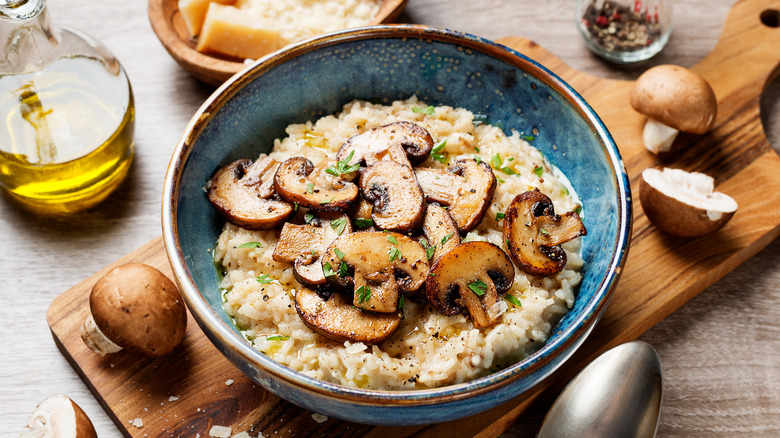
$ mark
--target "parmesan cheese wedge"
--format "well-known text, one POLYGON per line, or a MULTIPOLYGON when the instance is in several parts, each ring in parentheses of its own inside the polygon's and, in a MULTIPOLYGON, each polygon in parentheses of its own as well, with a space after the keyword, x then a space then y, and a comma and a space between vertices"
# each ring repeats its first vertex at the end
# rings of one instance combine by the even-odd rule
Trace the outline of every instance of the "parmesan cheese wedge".
POLYGON ((233 4, 237 0, 179 0, 178 7, 191 37, 195 37, 200 34, 209 5, 212 2, 217 2, 221 4, 233 4))
POLYGON ((196 48, 199 52, 213 52, 240 58, 256 59, 278 49, 280 45, 280 38, 279 31, 272 21, 249 14, 245 11, 232 6, 212 2, 208 7, 196 48))

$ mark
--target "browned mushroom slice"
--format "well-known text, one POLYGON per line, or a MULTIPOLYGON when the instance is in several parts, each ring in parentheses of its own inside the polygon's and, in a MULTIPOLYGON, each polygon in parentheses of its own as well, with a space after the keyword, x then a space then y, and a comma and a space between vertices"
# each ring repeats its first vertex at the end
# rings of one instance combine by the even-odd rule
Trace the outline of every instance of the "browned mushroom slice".
POLYGON ((294 269, 293 273, 297 281, 304 285, 313 287, 324 286, 327 282, 322 269, 320 258, 330 243, 341 235, 352 231, 349 219, 345 215, 329 221, 318 221, 323 223, 319 226, 313 224, 298 225, 289 223, 285 223, 280 234, 279 240, 274 250, 273 259, 279 261, 293 263, 294 269))
POLYGON ((349 341, 370 344, 382 342, 393 334, 398 328, 403 318, 402 312, 398 311, 391 313, 378 313, 364 312, 353 306, 338 293, 332 295, 328 300, 323 300, 314 290, 303 288, 296 293, 295 300, 295 307, 303 322, 314 331, 327 338, 339 342, 349 341))
POLYGON ((420 244, 406 235, 390 232, 363 232, 343 235, 331 243, 322 259, 323 269, 329 281, 345 287, 352 283, 354 292, 353 305, 361 309, 385 313, 396 312, 400 291, 413 292, 423 286, 429 265, 424 250, 420 244))
POLYGON ((448 211, 457 224, 462 233, 468 232, 478 226, 491 202, 496 188, 496 179, 490 166, 485 162, 478 163, 470 158, 458 161, 447 170, 420 167, 415 170, 418 181, 428 201, 432 201, 449 206, 448 211))
POLYGON ((403 155, 413 165, 421 163, 427 159, 433 146, 433 140, 428 131, 413 122, 401 121, 382 126, 352 137, 339 150, 336 159, 342 161, 351 156, 348 164, 353 164, 364 162, 369 166, 389 155, 392 160, 398 162, 403 162, 403 155))
POLYGON ((293 157, 281 164, 274 179, 274 187, 279 196, 288 201, 318 211, 347 211, 358 197, 358 189, 355 184, 341 180, 339 176, 330 175, 326 171, 332 162, 315 168, 311 161, 303 157, 293 157))
POLYGON ((432 263, 439 259, 443 254, 456 247, 460 244, 459 230, 455 221, 446 210, 437 204, 429 204, 426 209, 426 213, 422 228, 423 232, 427 241, 427 245, 423 245, 431 256, 430 259, 432 263))
POLYGON ((521 270, 534 275, 549 276, 561 271, 566 264, 567 258, 565 252, 559 244, 587 234, 585 228, 576 212, 569 212, 563 215, 555 215, 554 207, 549 197, 539 191, 529 191, 516 196, 506 211, 503 231, 503 235, 513 260, 521 270))
POLYGON ((514 280, 514 268, 511 260, 504 251, 497 246, 487 242, 471 241, 462 244, 444 254, 431 268, 431 274, 426 281, 426 292, 429 300, 436 309, 447 315, 456 315, 467 309, 476 328, 483 328, 497 323, 500 317, 496 304, 498 300, 498 293, 508 291, 514 280))
POLYGON ((207 193, 208 198, 212 205, 231 222, 248 229, 273 229, 282 223, 294 213, 294 208, 292 204, 270 198, 274 193, 271 182, 279 163, 265 156, 261 156, 255 164, 251 159, 237 160, 219 169, 209 181, 207 193))
POLYGON ((413 170, 411 167, 388 160, 384 160, 375 163, 364 170, 360 178, 360 187, 364 198, 373 204, 372 220, 377 228, 405 233, 413 230, 419 227, 423 221, 426 205, 422 190, 418 184, 413 170))

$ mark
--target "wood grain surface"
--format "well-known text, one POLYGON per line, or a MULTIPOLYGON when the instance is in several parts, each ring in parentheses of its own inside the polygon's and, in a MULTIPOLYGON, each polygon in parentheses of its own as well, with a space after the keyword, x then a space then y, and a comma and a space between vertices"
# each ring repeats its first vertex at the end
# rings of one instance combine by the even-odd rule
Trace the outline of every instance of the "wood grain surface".
MULTIPOLYGON (((193 112, 213 89, 194 81, 166 53, 149 28, 144 2, 88 2, 84 0, 49 0, 55 22, 84 30, 106 43, 122 61, 133 83, 137 103, 136 160, 127 181, 110 200, 93 210, 65 218, 54 219, 31 216, 15 208, 9 201, 0 202, 0 240, 6 250, 0 253, 0 293, 6 304, 0 308, 0 351, 4 351, 0 367, 1 406, 4 414, 0 418, 0 436, 16 436, 37 402, 54 392, 64 392, 76 400, 94 420, 100 437, 122 436, 53 342, 45 319, 46 309, 57 296, 160 234, 159 199, 163 175, 172 149, 193 112)), ((665 389, 659 436, 778 436, 780 426, 780 244, 773 240, 768 247, 640 337, 658 349, 664 368, 665 389)), ((569 65, 588 74, 617 79, 632 79, 651 64, 670 63, 692 66, 703 60, 714 48, 732 1, 681 0, 675 3, 675 29, 667 48, 656 58, 640 67, 616 68, 588 54, 573 25, 573 2, 566 0, 517 0, 476 2, 441 0, 412 0, 401 20, 453 28, 494 39, 514 35, 530 38, 569 65)), ((773 146, 780 145, 780 84, 773 82, 760 99, 760 118, 773 146)), ((533 436, 546 409, 542 400, 517 422, 505 420, 500 428, 509 427, 506 436, 533 436)), ((750 143, 757 133, 740 133, 740 139, 750 143)), ((279 413, 279 434, 283 434, 286 415, 279 413)), ((760 183, 742 190, 761 191, 760 183)), ((131 383, 125 391, 139 388, 131 383)), ((660 273, 651 280, 664 278, 660 273)))

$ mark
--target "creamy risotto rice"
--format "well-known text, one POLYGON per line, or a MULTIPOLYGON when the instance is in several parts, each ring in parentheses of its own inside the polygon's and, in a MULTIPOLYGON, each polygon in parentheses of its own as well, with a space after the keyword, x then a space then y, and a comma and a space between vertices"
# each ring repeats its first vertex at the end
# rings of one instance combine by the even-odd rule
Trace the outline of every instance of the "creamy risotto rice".
MULTIPOLYGON (((280 230, 248 231, 228 222, 218 240, 214 257, 226 269, 222 284, 225 310, 242 330, 253 346, 274 360, 311 377, 354 387, 373 389, 416 389, 437 387, 467 381, 488 374, 520 360, 537 349, 548 339, 554 326, 574 303, 574 287, 580 282, 583 262, 579 254, 580 237, 563 245, 569 260, 564 270, 548 278, 534 277, 516 269, 514 284, 508 293, 520 300, 521 307, 500 299, 502 315, 498 324, 477 330, 466 315, 446 316, 433 309, 429 304, 407 299, 403 308, 404 318, 400 329, 387 340, 377 345, 331 341, 310 330, 299 317, 294 306, 294 294, 301 287, 294 278, 292 264, 275 261, 272 256, 280 230), (260 248, 239 247, 248 242, 259 242, 260 248), (263 284, 256 277, 266 274, 270 282, 263 284)), ((285 138, 276 140, 270 156, 280 162, 294 156, 306 156, 316 165, 335 155, 341 145, 352 136, 395 121, 411 121, 427 129, 436 142, 447 139, 441 161, 452 162, 460 158, 476 158, 492 165, 498 182, 493 201, 480 225, 462 240, 486 240, 506 250, 497 213, 503 213, 517 194, 536 188, 552 198, 557 213, 578 210, 578 200, 538 150, 531 146, 522 133, 514 132, 509 137, 497 127, 482 123, 468 110, 442 106, 432 108, 413 97, 387 105, 358 101, 349 102, 338 115, 324 117, 314 122, 288 126, 285 138)), ((445 164, 430 157, 422 166, 446 168, 445 164)))

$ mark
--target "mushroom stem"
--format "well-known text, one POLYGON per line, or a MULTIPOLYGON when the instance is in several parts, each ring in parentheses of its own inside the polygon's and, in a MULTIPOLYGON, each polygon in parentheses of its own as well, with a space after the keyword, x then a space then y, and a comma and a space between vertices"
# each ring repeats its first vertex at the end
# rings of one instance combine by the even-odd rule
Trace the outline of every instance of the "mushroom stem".
POLYGON ((102 356, 120 351, 122 347, 111 341, 98 327, 91 313, 90 313, 81 326, 81 336, 85 344, 94 352, 102 356))
POLYGON ((678 130, 652 119, 648 119, 644 127, 643 136, 643 141, 646 148, 651 152, 655 154, 669 151, 675 139, 679 132, 678 130))

